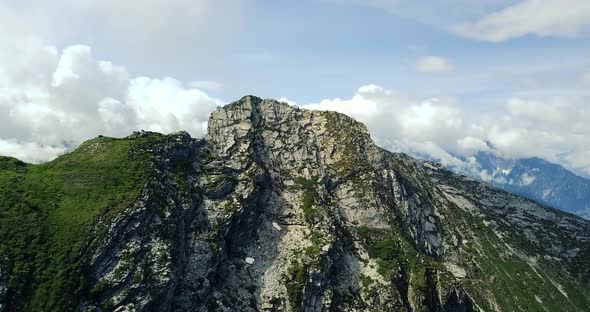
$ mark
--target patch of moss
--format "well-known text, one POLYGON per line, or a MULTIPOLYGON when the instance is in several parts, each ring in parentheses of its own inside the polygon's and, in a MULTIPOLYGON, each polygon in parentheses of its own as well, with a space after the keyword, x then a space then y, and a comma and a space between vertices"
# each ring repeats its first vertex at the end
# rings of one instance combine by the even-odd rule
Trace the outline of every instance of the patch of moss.
POLYGON ((370 257, 380 259, 386 261, 390 261, 399 257, 400 253, 397 241, 393 239, 391 234, 387 230, 370 228, 366 226, 357 226, 357 232, 364 244, 370 257))
POLYGON ((313 230, 309 236, 309 240, 311 241, 312 245, 307 247, 305 250, 305 254, 311 258, 316 258, 320 253, 325 241, 324 237, 318 232, 313 230))
POLYGON ((140 272, 135 272, 133 276, 133 284, 140 284, 142 281, 142 276, 140 272))
POLYGON ((292 260, 291 264, 288 268, 286 273, 284 276, 287 292, 289 303, 291 307, 292 311, 299 311, 301 307, 303 295, 303 291, 305 284, 305 267, 296 260, 292 260))
POLYGON ((321 220, 325 217, 326 211, 325 207, 319 205, 319 195, 317 191, 317 187, 316 178, 309 180, 302 178, 296 178, 295 182, 303 191, 301 208, 303 212, 305 221, 308 223, 313 224, 321 220))
POLYGON ((361 282, 362 288, 365 293, 367 293, 369 292, 371 287, 375 281, 370 276, 362 274, 361 277, 361 282))
POLYGON ((202 159, 204 163, 209 163, 217 159, 218 157, 210 148, 206 147, 202 149, 201 148, 199 155, 201 159, 202 159))

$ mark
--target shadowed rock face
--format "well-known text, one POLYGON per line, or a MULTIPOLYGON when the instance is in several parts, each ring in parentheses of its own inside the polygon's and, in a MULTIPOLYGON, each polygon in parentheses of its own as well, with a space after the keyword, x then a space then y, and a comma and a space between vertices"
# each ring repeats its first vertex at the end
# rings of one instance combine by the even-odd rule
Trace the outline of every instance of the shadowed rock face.
MULTIPOLYGON (((210 117, 207 137, 198 141, 183 133, 168 135, 129 152, 150 155, 145 182, 139 197, 119 211, 99 213, 79 254, 82 258, 80 271, 88 282, 75 291, 75 299, 62 310, 99 311, 440 311, 586 310, 590 308, 590 222, 453 174, 432 163, 415 160, 403 154, 392 154, 374 145, 365 126, 339 113, 302 110, 273 100, 264 100, 249 96, 217 110, 210 117)), ((17 301, 6 297, 8 284, 2 279, 12 273, 0 264, 0 310, 19 310, 27 305, 9 306, 17 301)), ((124 140, 150 139, 155 133, 136 133, 124 140)))

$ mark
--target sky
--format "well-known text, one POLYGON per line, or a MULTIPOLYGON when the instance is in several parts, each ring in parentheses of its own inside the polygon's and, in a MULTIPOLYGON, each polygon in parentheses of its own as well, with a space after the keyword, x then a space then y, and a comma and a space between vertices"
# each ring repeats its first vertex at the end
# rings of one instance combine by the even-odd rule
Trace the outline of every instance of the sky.
POLYGON ((5 0, 0 5, 0 153, 36 163, 48 161, 99 134, 120 137, 141 129, 167 133, 184 130, 196 137, 204 136, 209 112, 246 94, 279 99, 305 108, 341 111, 367 124, 373 138, 385 148, 436 159, 447 165, 470 166, 473 154, 486 150, 507 158, 540 157, 562 165, 583 176, 590 175, 590 0, 442 0, 420 1, 398 0, 125 0, 53 0, 5 0))

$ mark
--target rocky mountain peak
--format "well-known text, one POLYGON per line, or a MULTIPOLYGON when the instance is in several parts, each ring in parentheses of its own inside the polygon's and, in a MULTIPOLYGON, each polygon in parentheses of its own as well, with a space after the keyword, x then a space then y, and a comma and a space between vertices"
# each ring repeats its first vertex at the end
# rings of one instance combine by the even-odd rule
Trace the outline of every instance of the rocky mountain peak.
POLYGON ((215 134, 220 132, 219 128, 235 125, 240 125, 239 129, 243 130, 250 129, 261 131, 265 129, 286 130, 293 127, 289 124, 296 123, 303 127, 307 124, 314 123, 316 130, 326 132, 326 127, 335 126, 347 127, 349 129, 330 129, 332 130, 345 131, 349 134, 365 138, 369 138, 368 130, 365 125, 345 115, 336 112, 320 111, 312 111, 303 109, 272 99, 262 99, 255 96, 249 95, 243 97, 239 100, 219 108, 210 115, 208 126, 208 138, 212 140, 215 134))
MULTIPOLYGON (((185 133, 166 135, 142 132, 123 139, 100 138, 83 145, 84 155, 74 153, 44 166, 25 169, 8 166, 0 168, 11 188, 0 186, 12 203, 23 202, 7 214, 0 214, 2 236, 23 246, 10 218, 36 212, 50 216, 51 223, 37 225, 36 230, 73 222, 63 211, 89 214, 77 228, 76 250, 70 250, 74 260, 61 264, 49 258, 46 263, 60 273, 47 282, 48 273, 27 282, 25 276, 35 275, 23 269, 22 251, 0 245, 0 310, 7 306, 14 310, 143 311, 435 311, 586 310, 590 305, 589 292, 584 286, 590 282, 590 222, 448 172, 440 166, 383 150, 373 143, 365 126, 351 118, 337 113, 305 110, 276 101, 247 96, 212 113, 204 140, 192 139, 185 133), (41 190, 49 180, 56 198, 71 198, 62 202, 35 200, 35 207, 24 209, 31 193, 5 191, 17 187, 28 187, 46 171, 48 176, 36 182, 41 190), (30 295, 18 298, 26 289, 30 295)), ((65 245, 48 230, 46 240, 54 246, 65 245)), ((33 246, 28 252, 46 256, 45 247, 33 246)), ((43 266, 33 272, 46 272, 43 266)))

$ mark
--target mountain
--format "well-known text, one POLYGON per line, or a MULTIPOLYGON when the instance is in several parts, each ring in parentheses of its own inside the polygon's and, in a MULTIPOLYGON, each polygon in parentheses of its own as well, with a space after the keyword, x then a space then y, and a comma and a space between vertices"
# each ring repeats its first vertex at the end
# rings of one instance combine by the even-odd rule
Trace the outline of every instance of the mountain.
POLYGON ((590 301, 590 221, 545 206, 451 172, 438 165, 391 152, 374 145, 365 126, 344 115, 333 112, 307 111, 271 100, 248 96, 215 111, 210 117, 207 137, 197 140, 182 132, 168 135, 140 131, 122 139, 99 137, 82 144, 78 149, 46 164, 32 165, 8 157, 0 158, 0 311, 527 311, 588 311, 590 301))
POLYGON ((490 176, 490 183, 504 190, 527 197, 553 207, 590 219, 590 180, 578 176, 559 165, 548 162, 540 158, 513 159, 505 159, 490 153, 482 152, 475 155, 477 164, 490 176))

